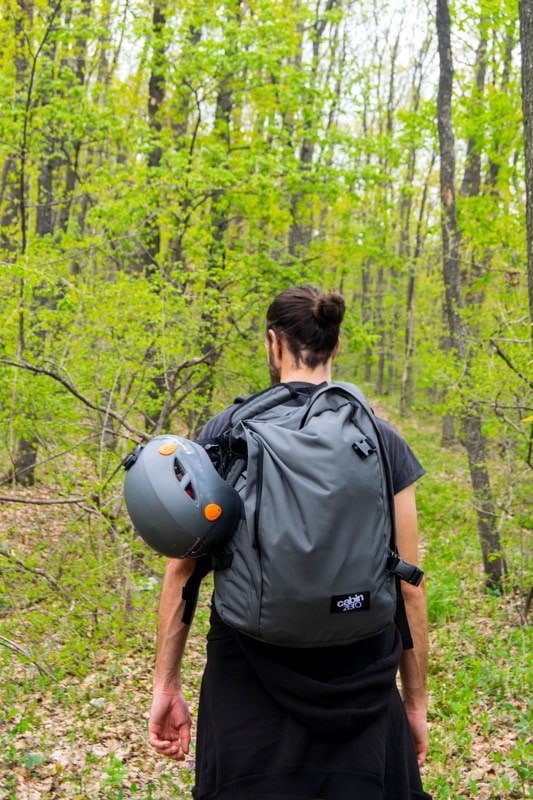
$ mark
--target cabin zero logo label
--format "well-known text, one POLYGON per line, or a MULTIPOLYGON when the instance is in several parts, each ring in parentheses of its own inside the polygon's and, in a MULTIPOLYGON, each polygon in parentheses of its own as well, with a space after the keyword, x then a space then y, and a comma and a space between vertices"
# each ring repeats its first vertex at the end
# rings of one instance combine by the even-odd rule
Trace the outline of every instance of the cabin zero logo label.
POLYGON ((330 613, 342 613, 366 610, 370 609, 370 592, 354 592, 343 595, 338 595, 331 597, 330 608, 330 613))

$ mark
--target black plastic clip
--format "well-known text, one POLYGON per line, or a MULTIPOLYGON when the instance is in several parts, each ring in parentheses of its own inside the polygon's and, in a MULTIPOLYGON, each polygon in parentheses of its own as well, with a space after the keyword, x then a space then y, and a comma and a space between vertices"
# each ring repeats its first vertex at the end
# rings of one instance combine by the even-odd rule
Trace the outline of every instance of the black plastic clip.
POLYGON ((419 586, 424 576, 424 572, 417 566, 405 561, 397 554, 390 553, 387 562, 387 569, 401 579, 410 584, 415 586, 419 586))
POLYGON ((143 448, 142 444, 137 446, 133 452, 132 452, 124 459, 123 466, 125 470, 129 470, 133 466, 137 460, 143 448))
POLYGON ((366 458, 372 453, 376 451, 376 447, 368 438, 361 434, 360 438, 352 444, 352 449, 362 458, 366 458))

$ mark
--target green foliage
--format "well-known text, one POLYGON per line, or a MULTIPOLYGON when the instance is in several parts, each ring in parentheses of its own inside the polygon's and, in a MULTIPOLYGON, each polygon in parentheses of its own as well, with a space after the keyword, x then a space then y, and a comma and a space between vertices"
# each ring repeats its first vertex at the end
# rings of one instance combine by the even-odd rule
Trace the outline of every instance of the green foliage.
POLYGON ((419 482, 417 497, 426 575, 430 632, 430 754, 424 773, 427 788, 435 798, 506 797, 527 798, 533 775, 528 758, 531 680, 531 628, 524 624, 524 597, 533 580, 532 546, 525 543, 521 520, 507 527, 507 552, 520 552, 524 572, 516 587, 511 581, 504 596, 480 590, 482 579, 479 564, 479 547, 466 459, 461 449, 439 448, 438 432, 427 418, 396 421, 429 472, 419 482))
MULTIPOLYGON (((70 800, 93 797, 136 799, 188 798, 194 781, 194 754, 180 767, 153 754, 146 743, 146 717, 149 707, 158 596, 163 563, 128 531, 83 507, 33 506, 10 502, 1 511, 1 564, 0 693, 3 711, 0 739, 3 767, 0 788, 6 797, 20 797, 29 787, 70 800)), ((533 579, 530 544, 523 542, 523 590, 509 586, 503 597, 483 590, 467 465, 462 449, 440 449, 435 418, 414 415, 400 420, 389 407, 384 413, 403 433, 428 470, 417 490, 424 568, 427 576, 430 623, 430 755, 424 771, 425 785, 437 800, 454 797, 528 797, 531 774, 529 747, 531 667, 531 628, 522 623, 524 591, 533 579)), ((195 715, 205 648, 212 585, 209 578, 202 589, 183 669, 187 697, 195 715)), ((518 527, 509 530, 510 547, 516 547, 520 536, 518 527)), ((18 489, 15 494, 35 498, 35 491, 18 489)))
MULTIPOLYGON (((524 231, 524 189, 516 3, 454 3, 454 109, 458 184, 479 159, 479 188, 468 185, 457 196, 462 251, 461 316, 467 344, 462 357, 449 348, 444 320, 437 163, 433 24, 424 2, 395 9, 382 3, 291 4, 262 0, 252 6, 185 1, 160 7, 160 24, 153 26, 153 7, 141 2, 126 11, 115 3, 22 6, 2 0, 0 19, 0 164, 3 173, 0 195, 0 443, 2 484, 14 500, 0 509, 0 598, 3 719, 0 742, 8 766, 3 791, 15 798, 22 784, 34 781, 63 797, 185 798, 193 781, 193 763, 177 772, 148 757, 143 743, 150 655, 161 563, 132 535, 121 500, 121 461, 134 444, 165 429, 194 436, 205 420, 237 395, 262 388, 268 380, 263 348, 265 307, 275 292, 304 280, 344 291, 348 305, 336 377, 353 378, 390 399, 406 392, 406 409, 431 420, 420 429, 403 419, 429 472, 419 489, 434 648, 433 754, 427 776, 435 797, 525 797, 528 783, 524 697, 527 628, 518 628, 519 602, 532 583, 530 490, 531 480, 531 361, 524 231), (502 599, 483 595, 475 510, 462 449, 438 450, 441 416, 448 412, 458 419, 474 406, 482 419, 498 526, 508 568, 502 599), (23 443, 36 451, 35 487, 12 486, 23 443), (410 317, 414 319, 412 353, 405 342, 410 317), (60 717, 57 731, 42 722, 60 717), (408 365, 412 386, 402 383, 408 365)), ((196 697, 206 616, 200 612, 190 664, 190 697, 196 697)))

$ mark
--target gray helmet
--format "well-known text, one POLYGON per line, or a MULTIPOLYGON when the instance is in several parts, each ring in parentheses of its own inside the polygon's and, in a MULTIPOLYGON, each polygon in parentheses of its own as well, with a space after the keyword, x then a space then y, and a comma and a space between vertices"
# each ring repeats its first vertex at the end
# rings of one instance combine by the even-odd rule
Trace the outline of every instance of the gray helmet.
POLYGON ((139 446, 125 461, 126 476, 124 486, 124 494, 128 512, 135 527, 146 543, 159 553, 174 558, 199 557, 224 545, 234 533, 240 514, 241 501, 237 492, 219 476, 204 449, 196 443, 176 435, 155 436, 146 446, 139 446))

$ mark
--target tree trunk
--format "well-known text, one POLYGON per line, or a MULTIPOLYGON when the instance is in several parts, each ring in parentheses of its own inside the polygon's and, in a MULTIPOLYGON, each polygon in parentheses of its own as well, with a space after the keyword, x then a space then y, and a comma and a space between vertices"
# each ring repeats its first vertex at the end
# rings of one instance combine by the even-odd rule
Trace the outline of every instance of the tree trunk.
MULTIPOLYGON (((455 188, 455 145, 452 121, 452 95, 453 73, 451 41, 451 25, 448 0, 437 0, 437 27, 440 69, 437 108, 440 157, 440 186, 442 210, 443 273, 445 288, 445 307, 452 348, 463 363, 466 383, 471 373, 467 331, 462 319, 463 300, 461 286, 460 236, 457 224, 455 188)), ((505 573, 505 562, 501 553, 494 503, 490 483, 485 451, 481 420, 476 406, 470 397, 465 397, 460 420, 461 440, 467 452, 471 480, 476 506, 478 530, 487 585, 494 588, 500 587, 505 573)))
MULTIPOLYGON (((361 271, 360 313, 363 326, 369 325, 371 318, 371 285, 372 265, 369 259, 363 263, 361 271)), ((365 352, 364 367, 365 367, 364 376, 364 382, 370 383, 372 376, 373 348, 368 347, 365 352)))
POLYGON ((502 556, 499 533, 496 524, 496 515, 486 458, 484 437, 482 435, 482 420, 473 408, 468 415, 461 420, 461 441, 466 450, 469 464, 469 468, 476 505, 476 511, 483 563, 487 586, 496 589, 501 588, 501 582, 506 573, 505 562, 502 556))
POLYGON ((383 308, 385 288, 384 287, 384 272, 383 265, 380 263, 377 270, 375 294, 375 319, 376 327, 379 333, 378 353, 376 367, 375 390, 378 395, 382 395, 384 392, 385 351, 386 346, 384 310, 383 308))
MULTIPOLYGON (((153 132, 153 143, 148 156, 149 175, 151 180, 153 171, 160 167, 163 152, 160 141, 162 126, 160 116, 161 107, 165 98, 166 81, 164 68, 166 57, 166 47, 164 35, 166 20, 165 12, 161 3, 156 0, 153 7, 152 21, 153 41, 153 48, 151 68, 148 87, 148 115, 150 127, 153 132)), ((141 264, 147 275, 157 275, 161 236, 158 223, 150 217, 144 223, 141 237, 143 248, 140 257, 141 264)))
POLYGON ((427 179, 424 184, 418 218, 414 252, 412 256, 412 265, 408 279, 406 299, 407 316, 405 336, 404 366, 402 371, 400 406, 401 414, 405 415, 408 407, 412 400, 412 385, 411 362, 414 351, 415 333, 415 300, 417 267, 422 253, 422 229, 427 199, 430 176, 433 169, 435 156, 431 160, 427 179))
POLYGON ((528 264, 528 290, 531 337, 533 343, 533 4, 532 0, 520 0, 519 6, 520 12, 520 33, 522 68, 522 101, 524 136, 525 164, 526 205, 526 221, 528 264))

